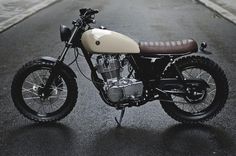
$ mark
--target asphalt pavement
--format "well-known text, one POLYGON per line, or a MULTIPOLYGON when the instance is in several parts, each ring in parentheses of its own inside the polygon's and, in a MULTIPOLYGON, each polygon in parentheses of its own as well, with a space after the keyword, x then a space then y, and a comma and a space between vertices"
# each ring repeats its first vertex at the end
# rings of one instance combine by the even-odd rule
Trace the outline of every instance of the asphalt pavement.
MULTIPOLYGON (((78 1, 70 0, 60 1, 30 17, 0 34, 0 75, 0 152, 0 156, 21 155, 103 155, 125 156, 136 155, 194 155, 199 156, 204 155, 236 155, 236 104, 236 75, 235 71, 236 59, 236 26, 196 1, 188 0, 132 0, 128 1, 122 0, 82 0, 78 1), (193 38, 199 42, 206 41, 208 45, 208 50, 213 53, 207 56, 219 64, 224 70, 229 80, 230 86, 230 93, 225 108, 214 118, 204 124, 192 126, 183 125, 170 118, 162 109, 158 101, 136 108, 129 108, 124 116, 123 128, 117 129, 114 117, 118 116, 119 112, 105 104, 100 98, 94 86, 77 71, 77 81, 79 88, 79 94, 77 103, 74 109, 65 119, 53 124, 41 125, 31 122, 18 113, 10 97, 10 88, 13 77, 17 70, 25 63, 41 56, 48 56, 57 57, 62 50, 64 44, 60 42, 59 29, 60 24, 71 26, 71 21, 79 16, 78 10, 83 7, 89 7, 99 9, 100 13, 96 16, 97 26, 103 25, 109 29, 128 35, 137 41, 176 40, 184 38, 193 38)), ((81 68, 86 75, 91 74, 84 58, 79 58, 81 68)), ((72 52, 66 59, 68 63, 73 57, 72 52)), ((71 68, 76 71, 75 65, 71 68)))

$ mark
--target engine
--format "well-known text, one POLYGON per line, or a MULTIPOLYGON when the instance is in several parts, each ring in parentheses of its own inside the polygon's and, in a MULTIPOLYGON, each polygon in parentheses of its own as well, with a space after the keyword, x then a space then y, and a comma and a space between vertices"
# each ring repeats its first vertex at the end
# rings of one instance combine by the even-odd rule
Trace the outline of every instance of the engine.
POLYGON ((127 100, 137 100, 142 96, 143 90, 143 84, 142 82, 132 78, 122 77, 122 74, 124 66, 128 63, 123 63, 126 61, 123 59, 121 59, 119 55, 99 55, 97 58, 97 72, 101 73, 102 76, 105 82, 105 89, 107 96, 111 102, 121 102, 127 100))

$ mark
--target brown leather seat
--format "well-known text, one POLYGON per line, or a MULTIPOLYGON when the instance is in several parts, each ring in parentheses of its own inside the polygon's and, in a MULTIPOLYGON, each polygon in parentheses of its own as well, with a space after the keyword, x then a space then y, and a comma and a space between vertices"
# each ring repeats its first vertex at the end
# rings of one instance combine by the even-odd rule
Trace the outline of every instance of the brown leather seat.
POLYGON ((198 46, 196 42, 192 39, 183 39, 185 40, 174 41, 156 42, 139 42, 140 53, 143 55, 147 55, 164 54, 174 54, 181 55, 183 54, 197 52, 198 50, 198 46))

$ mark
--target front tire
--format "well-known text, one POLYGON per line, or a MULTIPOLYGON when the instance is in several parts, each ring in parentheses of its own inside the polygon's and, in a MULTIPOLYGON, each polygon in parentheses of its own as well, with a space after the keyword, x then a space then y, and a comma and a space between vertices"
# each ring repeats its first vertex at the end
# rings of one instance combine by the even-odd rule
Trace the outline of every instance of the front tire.
POLYGON ((78 94, 77 89, 77 84, 75 79, 68 71, 63 68, 59 70, 58 76, 53 82, 50 88, 50 95, 48 98, 44 98, 40 95, 40 91, 46 83, 49 76, 51 70, 55 64, 55 62, 40 60, 35 60, 26 64, 18 71, 13 80, 11 88, 11 95, 14 103, 19 112, 29 119, 38 122, 43 122, 43 123, 56 121, 62 119, 71 112, 76 103, 78 94))
MULTIPOLYGON (((160 101, 161 104, 166 113, 177 121, 185 123, 197 123, 206 121, 212 118, 220 112, 224 106, 226 102, 228 95, 228 82, 224 72, 216 63, 209 59, 204 57, 196 56, 187 56, 189 57, 184 57, 176 61, 175 64, 181 73, 183 74, 184 78, 193 78, 185 75, 189 75, 183 72, 193 69, 199 69, 200 72, 203 71, 207 74, 205 81, 209 84, 210 88, 213 87, 213 90, 207 89, 206 92, 206 97, 199 97, 200 100, 196 99, 191 101, 188 97, 178 97, 177 100, 180 100, 175 103, 176 99, 170 93, 168 97, 164 97, 165 100, 173 100, 173 102, 160 101), (202 109, 197 110, 196 108, 191 112, 191 107, 200 107, 200 102, 202 109), (206 99, 210 96, 214 96, 211 101, 206 99), (181 100, 183 105, 181 106, 177 103, 181 100), (208 105, 204 104, 208 101, 208 105), (214 93, 214 95, 210 95, 214 93), (209 79, 212 78, 212 80, 209 79)), ((170 65, 164 72, 164 76, 167 78, 174 78, 178 75, 174 71, 174 65, 170 65)), ((196 78, 200 78, 204 79, 203 73, 198 73, 196 78)))

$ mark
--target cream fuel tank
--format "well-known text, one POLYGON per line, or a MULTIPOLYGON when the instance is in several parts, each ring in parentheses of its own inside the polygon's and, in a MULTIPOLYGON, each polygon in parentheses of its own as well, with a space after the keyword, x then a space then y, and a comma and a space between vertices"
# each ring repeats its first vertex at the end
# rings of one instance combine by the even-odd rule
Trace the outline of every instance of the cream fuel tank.
POLYGON ((124 35, 113 31, 101 29, 98 29, 94 28, 96 29, 91 29, 83 33, 81 40, 84 47, 89 53, 134 53, 138 53, 140 52, 139 45, 132 39, 124 35))

